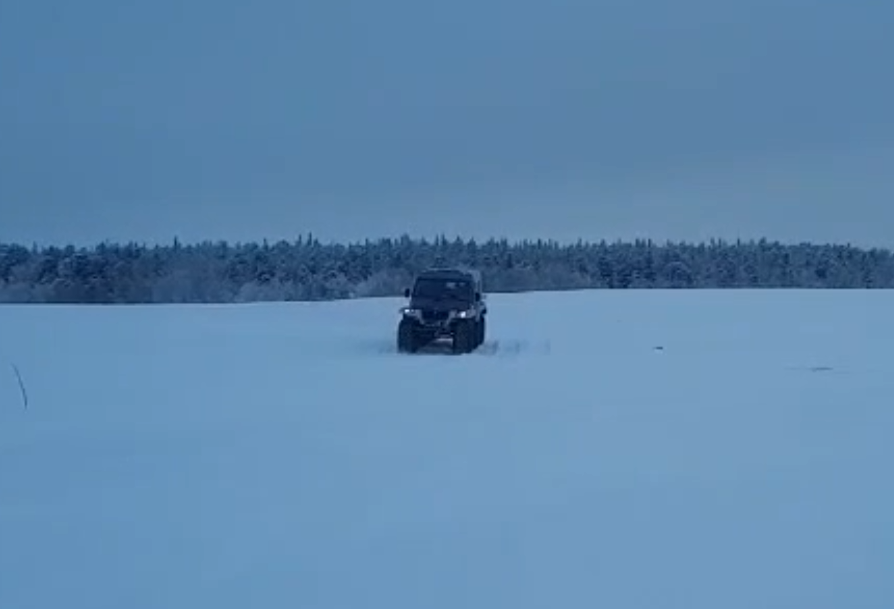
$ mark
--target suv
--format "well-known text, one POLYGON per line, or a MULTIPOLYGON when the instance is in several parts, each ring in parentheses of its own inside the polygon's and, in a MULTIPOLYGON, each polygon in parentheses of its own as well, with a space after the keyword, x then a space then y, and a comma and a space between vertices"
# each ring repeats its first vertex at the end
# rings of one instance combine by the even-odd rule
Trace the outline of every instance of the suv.
POLYGON ((408 306, 402 308, 397 334, 397 347, 400 352, 413 353, 432 342, 442 338, 451 338, 453 353, 469 353, 482 345, 485 339, 485 320, 487 308, 482 291, 482 281, 480 271, 448 268, 424 271, 416 277, 413 288, 406 289, 404 294, 409 300, 408 306))

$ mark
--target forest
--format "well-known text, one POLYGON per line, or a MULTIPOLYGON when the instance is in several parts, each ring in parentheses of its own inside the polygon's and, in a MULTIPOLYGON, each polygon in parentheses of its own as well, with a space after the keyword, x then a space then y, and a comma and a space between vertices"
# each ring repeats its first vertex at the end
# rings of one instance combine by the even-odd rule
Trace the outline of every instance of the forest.
POLYGON ((848 244, 785 244, 766 240, 736 241, 713 240, 701 243, 636 241, 558 243, 550 240, 528 240, 439 238, 384 238, 354 243, 323 243, 309 233, 292 241, 236 243, 222 241, 185 244, 176 239, 165 245, 103 243, 89 247, 0 244, 0 303, 29 303, 141 304, 146 303, 225 303, 267 301, 314 301, 399 295, 411 283, 414 273, 435 266, 466 266, 480 269, 489 293, 587 289, 879 288, 894 288, 894 258, 888 249, 861 249, 848 244))

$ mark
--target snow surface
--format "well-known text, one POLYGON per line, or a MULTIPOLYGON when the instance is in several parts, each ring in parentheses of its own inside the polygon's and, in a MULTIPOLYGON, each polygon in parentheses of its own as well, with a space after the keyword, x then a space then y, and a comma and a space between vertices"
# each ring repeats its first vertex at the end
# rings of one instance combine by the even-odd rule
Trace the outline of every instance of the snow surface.
POLYGON ((490 338, 479 353, 457 357, 438 350, 413 356, 395 353, 393 335, 401 300, 381 299, 332 303, 130 307, 4 306, 0 315, 0 537, 0 606, 4 609, 144 608, 564 608, 847 609, 894 607, 894 365, 892 361, 894 293, 878 291, 595 291, 491 296, 490 338), (30 401, 25 410, 13 366, 20 370, 30 401))

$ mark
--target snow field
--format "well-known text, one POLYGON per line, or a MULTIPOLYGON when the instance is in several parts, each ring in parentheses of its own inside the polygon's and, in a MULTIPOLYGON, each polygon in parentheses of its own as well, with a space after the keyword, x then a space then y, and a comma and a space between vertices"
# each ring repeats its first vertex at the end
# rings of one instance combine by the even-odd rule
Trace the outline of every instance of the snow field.
POLYGON ((394 335, 400 298, 322 303, 129 307, 5 306, 0 311, 0 447, 0 607, 17 608, 428 607, 859 608, 894 607, 893 363, 886 355, 894 335, 889 319, 894 295, 880 291, 601 291, 490 296, 489 338, 480 351, 469 355, 395 353, 394 335), (31 401, 25 411, 11 364, 21 371, 31 401))

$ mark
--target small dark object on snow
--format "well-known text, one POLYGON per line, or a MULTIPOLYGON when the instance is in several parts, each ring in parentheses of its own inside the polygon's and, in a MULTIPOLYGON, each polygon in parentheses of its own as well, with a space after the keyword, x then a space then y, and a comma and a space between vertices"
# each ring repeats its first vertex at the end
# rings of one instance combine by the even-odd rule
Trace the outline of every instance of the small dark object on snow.
POLYGON ((13 370, 17 378, 20 391, 22 396, 24 409, 27 410, 29 401, 26 388, 18 367, 14 364, 11 364, 13 370))

